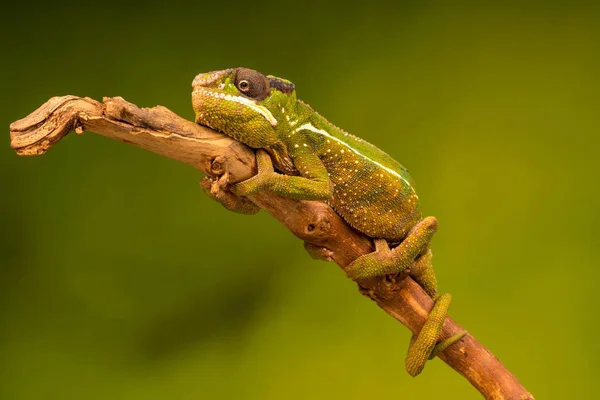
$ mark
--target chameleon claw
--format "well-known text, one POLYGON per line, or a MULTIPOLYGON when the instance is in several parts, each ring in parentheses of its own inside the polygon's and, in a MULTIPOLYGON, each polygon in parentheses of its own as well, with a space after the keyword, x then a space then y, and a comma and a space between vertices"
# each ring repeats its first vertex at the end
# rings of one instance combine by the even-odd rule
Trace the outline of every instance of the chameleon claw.
POLYGON ((226 188, 226 186, 222 183, 228 179, 228 177, 221 179, 223 177, 216 178, 204 176, 200 181, 200 186, 204 193, 208 195, 208 197, 218 202, 226 208, 231 211, 243 214, 255 214, 261 209, 249 199, 237 196, 226 188))
POLYGON ((327 261, 333 261, 334 252, 325 247, 318 246, 308 242, 304 242, 305 249, 313 259, 327 261))
POLYGON ((225 173, 217 177, 212 180, 211 191, 211 193, 216 194, 219 192, 223 191, 228 184, 229 180, 229 172, 225 172, 225 173))
POLYGON ((257 165, 258 173, 252 177, 246 180, 231 186, 230 188, 232 192, 239 196, 247 196, 263 189, 268 186, 271 179, 276 174, 270 156, 266 151, 259 149, 256 153, 257 165))

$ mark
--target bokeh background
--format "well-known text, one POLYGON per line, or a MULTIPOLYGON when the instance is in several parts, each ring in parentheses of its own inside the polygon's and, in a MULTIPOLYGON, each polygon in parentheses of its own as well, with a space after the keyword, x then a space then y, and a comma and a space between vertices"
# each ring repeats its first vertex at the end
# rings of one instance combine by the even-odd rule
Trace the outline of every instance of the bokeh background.
POLYGON ((438 360, 430 363, 416 380, 406 375, 403 363, 410 332, 363 297, 335 264, 312 261, 299 241, 264 212, 251 217, 230 213, 203 195, 197 185, 201 174, 188 166, 90 133, 68 137, 42 157, 18 158, 9 147, 8 123, 27 115, 52 96, 70 94, 97 98, 119 95, 143 107, 161 104, 191 120, 190 82, 197 73, 243 65, 293 80, 299 96, 337 125, 387 150, 413 173, 425 215, 435 215, 442 225, 432 244, 441 290, 453 293, 452 316, 489 347, 538 399, 598 398, 598 355, 599 203, 600 10, 590 2, 504 2, 500 5, 368 1, 361 4, 308 2, 168 2, 161 4, 119 2, 12 4, 0 15, 2 103, 0 117, 5 133, 0 159, 0 399, 365 399, 479 399, 471 385, 438 360))

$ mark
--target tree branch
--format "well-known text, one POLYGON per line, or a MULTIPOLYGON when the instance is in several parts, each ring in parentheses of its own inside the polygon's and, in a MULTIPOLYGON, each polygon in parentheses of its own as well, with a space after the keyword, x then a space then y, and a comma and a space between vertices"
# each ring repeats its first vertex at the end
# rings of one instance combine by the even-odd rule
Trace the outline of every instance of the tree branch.
MULTIPOLYGON (((256 173, 254 150, 223 135, 184 119, 160 105, 150 109, 141 109, 119 97, 103 99, 103 104, 89 98, 64 96, 52 98, 28 116, 10 125, 11 147, 20 155, 40 155, 73 130, 79 134, 89 130, 110 138, 134 145, 191 165, 209 175, 223 177, 231 184, 247 179, 256 173)), ((351 228, 326 204, 314 201, 298 201, 263 192, 250 196, 250 199, 281 222, 300 239, 329 249, 335 262, 343 269, 356 258, 373 250, 371 240, 351 228)), ((471 335, 467 335, 438 355, 441 359, 464 377, 488 399, 534 400, 534 398, 500 362, 497 358, 471 335)), ((405 272, 398 275, 358 280, 359 291, 374 301, 384 310, 415 333, 419 332, 433 305, 432 299, 405 272)), ((441 338, 444 339, 465 330, 450 318, 446 318, 441 338)))

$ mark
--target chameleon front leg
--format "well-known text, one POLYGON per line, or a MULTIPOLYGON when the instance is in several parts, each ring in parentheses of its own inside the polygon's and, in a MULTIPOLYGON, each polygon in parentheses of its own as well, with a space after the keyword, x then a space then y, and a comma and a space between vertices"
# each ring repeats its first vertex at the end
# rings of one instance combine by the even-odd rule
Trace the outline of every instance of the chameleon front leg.
POLYGON ((266 151, 259 149, 256 153, 258 172, 255 176, 232 186, 231 189, 237 196, 247 196, 257 192, 263 190, 286 197, 301 200, 324 200, 328 198, 333 194, 333 190, 329 175, 322 162, 315 154, 307 150, 304 152, 296 151, 293 163, 302 176, 292 176, 275 173, 270 155, 266 151))
POLYGON ((398 273, 411 266, 411 275, 435 301, 433 309, 418 335, 412 339, 406 359, 406 367, 409 374, 414 377, 422 371, 427 360, 434 357, 437 353, 459 340, 465 333, 458 334, 438 344, 437 345, 451 299, 449 293, 437 297, 436 279, 431 263, 431 253, 429 249, 429 244, 433 235, 437 229, 437 220, 433 217, 427 217, 421 221, 412 229, 404 240, 395 249, 390 249, 388 243, 383 239, 375 239, 376 250, 372 253, 359 257, 347 267, 346 272, 350 278, 355 279, 365 278, 398 273))

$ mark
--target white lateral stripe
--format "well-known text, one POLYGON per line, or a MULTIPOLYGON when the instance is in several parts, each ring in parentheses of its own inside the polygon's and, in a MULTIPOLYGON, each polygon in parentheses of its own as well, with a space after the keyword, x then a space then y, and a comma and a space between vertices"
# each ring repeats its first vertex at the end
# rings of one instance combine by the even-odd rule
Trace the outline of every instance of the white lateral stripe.
POLYGON ((202 94, 238 103, 248 107, 261 115, 274 127, 278 125, 278 121, 274 117, 270 111, 265 107, 257 104, 250 99, 244 97, 238 96, 234 96, 227 94, 207 90, 201 89, 196 89, 196 92, 202 94))
POLYGON ((244 105, 261 114, 264 118, 268 120, 270 124, 274 127, 278 125, 277 121, 269 110, 265 107, 257 104, 253 101, 244 97, 238 96, 225 95, 227 100, 231 100, 240 104, 244 105))
POLYGON ((350 146, 350 145, 335 137, 330 134, 324 130, 316 128, 311 123, 306 123, 299 127, 293 131, 296 132, 302 130, 308 130, 315 133, 319 134, 336 141, 344 146, 354 153, 363 158, 369 161, 404 181, 409 187, 411 186, 409 182, 397 172, 383 165, 376 161, 371 159, 350 146))

